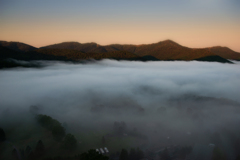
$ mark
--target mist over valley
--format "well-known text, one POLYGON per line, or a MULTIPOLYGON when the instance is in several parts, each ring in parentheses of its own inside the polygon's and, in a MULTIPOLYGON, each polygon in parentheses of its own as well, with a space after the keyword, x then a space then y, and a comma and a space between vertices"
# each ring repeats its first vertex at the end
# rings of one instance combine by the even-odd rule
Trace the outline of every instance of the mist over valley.
MULTIPOLYGON (((0 126, 5 131, 7 143, 13 144, 19 148, 34 147, 40 138, 45 145, 56 144, 55 140, 51 140, 51 133, 39 125, 36 116, 41 115, 46 115, 58 121, 65 129, 66 133, 70 133, 75 136, 78 147, 67 156, 93 149, 107 147, 111 154, 112 158, 117 157, 122 148, 138 148, 144 152, 146 157, 159 157, 166 147, 172 156, 176 156, 173 151, 178 147, 188 146, 192 148, 186 157, 192 159, 200 154, 205 159, 211 159, 214 148, 208 145, 218 146, 228 159, 238 156, 240 130, 238 126, 240 122, 240 85, 239 62, 234 60, 235 64, 225 64, 213 62, 199 62, 195 61, 187 62, 182 61, 166 62, 152 62, 105 60, 98 61, 87 61, 83 63, 66 63, 54 61, 44 61, 30 62, 41 64, 43 68, 22 68, 4 69, 0 71, 0 126)), ((60 145, 56 145, 55 149, 50 148, 44 157, 61 155, 66 156, 60 145)), ((3 157, 11 157, 11 145, 5 144, 3 157)))

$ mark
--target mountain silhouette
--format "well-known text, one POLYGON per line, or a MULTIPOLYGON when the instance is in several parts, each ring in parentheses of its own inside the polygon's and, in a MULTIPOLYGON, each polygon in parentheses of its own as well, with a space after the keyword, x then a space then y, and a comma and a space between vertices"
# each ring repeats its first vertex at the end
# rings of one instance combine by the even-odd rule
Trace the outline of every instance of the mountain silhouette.
POLYGON ((28 51, 32 51, 36 49, 38 49, 30 45, 24 43, 18 42, 14 42, 0 41, 0 46, 1 46, 17 51, 27 52, 28 51))
POLYGON ((18 42, 12 42, 0 41, 0 45, 1 59, 5 58, 9 58, 23 60, 55 60, 74 61, 92 59, 97 59, 95 60, 110 58, 110 59, 125 60, 155 61, 160 60, 183 60, 190 61, 188 60, 208 61, 213 62, 211 61, 230 63, 227 59, 240 60, 240 53, 234 51, 226 47, 222 47, 198 48, 189 48, 181 45, 171 40, 167 40, 156 43, 139 45, 123 44, 100 45, 96 43, 65 42, 46 46, 38 48, 36 48, 30 45, 18 42))
POLYGON ((107 52, 107 50, 103 47, 99 45, 96 43, 86 43, 82 44, 78 42, 62 42, 64 43, 55 44, 43 47, 40 48, 43 49, 67 49, 80 51, 84 53, 95 52, 100 53, 107 52))
POLYGON ((208 48, 210 52, 211 51, 212 53, 216 53, 215 54, 220 56, 226 59, 240 60, 240 53, 234 51, 227 47, 215 46, 217 47, 212 47, 208 48))
POLYGON ((211 56, 215 56, 216 55, 226 59, 240 60, 240 53, 232 51, 232 50, 226 47, 221 47, 201 48, 197 49, 193 48, 190 48, 182 46, 175 42, 171 40, 167 40, 156 43, 140 45, 130 45, 128 44, 124 45, 118 44, 114 44, 103 46, 100 45, 96 43, 89 43, 67 42, 62 43, 46 46, 41 48, 50 49, 68 49, 77 50, 86 53, 103 53, 117 51, 126 51, 137 55, 141 57, 149 55, 161 60, 192 60, 197 59, 203 57, 211 56))
POLYGON ((141 59, 141 57, 132 53, 125 51, 121 51, 103 52, 97 52, 85 53, 77 50, 65 49, 50 49, 43 48, 35 50, 35 52, 47 55, 61 56, 65 57, 70 60, 76 60, 91 59, 95 59, 97 60, 106 58, 115 59, 123 59, 128 60, 141 59))

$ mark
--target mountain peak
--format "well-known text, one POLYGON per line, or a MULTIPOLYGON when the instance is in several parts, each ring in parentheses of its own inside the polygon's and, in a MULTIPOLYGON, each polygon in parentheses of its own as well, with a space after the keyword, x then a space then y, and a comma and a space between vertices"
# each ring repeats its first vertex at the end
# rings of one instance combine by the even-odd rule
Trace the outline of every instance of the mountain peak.
POLYGON ((172 40, 168 39, 163 41, 158 42, 158 44, 164 44, 169 45, 173 45, 182 46, 172 40))

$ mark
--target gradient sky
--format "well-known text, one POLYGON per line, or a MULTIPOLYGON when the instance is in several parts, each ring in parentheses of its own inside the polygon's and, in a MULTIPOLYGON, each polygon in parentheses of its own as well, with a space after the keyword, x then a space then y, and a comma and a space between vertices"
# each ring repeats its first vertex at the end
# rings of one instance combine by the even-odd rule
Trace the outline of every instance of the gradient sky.
POLYGON ((81 43, 91 42, 95 42, 103 45, 115 43, 126 44, 142 44, 153 43, 167 39, 170 39, 182 45, 197 48, 215 46, 217 45, 229 47, 234 50, 240 52, 240 0, 0 0, 0 40, 13 41, 20 41, 37 47, 67 41, 77 41, 81 43))

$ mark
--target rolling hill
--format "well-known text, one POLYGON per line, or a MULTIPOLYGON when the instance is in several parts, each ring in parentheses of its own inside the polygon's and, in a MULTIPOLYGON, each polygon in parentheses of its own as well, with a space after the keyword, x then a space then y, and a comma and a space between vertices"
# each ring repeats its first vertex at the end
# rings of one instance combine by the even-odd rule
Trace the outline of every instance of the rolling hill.
POLYGON ((107 58, 121 60, 135 60, 146 61, 169 60, 185 60, 212 61, 230 63, 227 59, 240 60, 240 53, 233 51, 226 47, 218 47, 202 48, 198 49, 190 48, 183 46, 173 41, 169 40, 167 40, 156 43, 141 45, 132 45, 128 44, 124 45, 118 44, 114 44, 103 46, 96 43, 65 42, 46 46, 40 48, 36 48, 30 45, 18 42, 12 42, 0 41, 0 59, 9 58, 21 60, 53 60, 74 61, 90 59, 103 59, 107 58))
POLYGON ((185 47, 182 46, 170 40, 166 40, 161 42, 148 45, 143 45, 139 46, 136 48, 134 53, 141 56, 150 55, 162 60, 191 60, 206 56, 215 55, 215 54, 211 52, 204 49, 192 49, 185 47))
POLYGON ((107 52, 107 50, 103 47, 99 45, 96 43, 86 43, 82 44, 78 42, 62 42, 64 43, 55 44, 39 48, 42 49, 64 49, 75 50, 80 51, 84 53, 100 53, 107 52))
POLYGON ((25 60, 25 61, 32 60, 67 60, 67 58, 63 56, 58 56, 49 54, 49 55, 42 53, 33 51, 29 52, 21 52, 10 49, 9 48, 0 46, 0 60, 6 59, 10 59, 25 60))
POLYGON ((5 68, 22 67, 39 67, 41 66, 35 63, 20 63, 17 61, 15 60, 22 60, 26 61, 35 60, 66 60, 66 58, 64 57, 50 55, 46 55, 41 53, 36 53, 17 51, 10 49, 9 48, 0 46, 0 68, 5 68))
POLYGON ((38 49, 30 45, 23 43, 18 42, 14 42, 0 41, 0 46, 5 47, 11 49, 15 51, 19 51, 23 52, 32 51, 36 49, 38 49))
POLYGON ((195 49, 182 46, 175 42, 170 40, 165 40, 167 41, 162 41, 157 43, 142 45, 128 45, 114 44, 110 45, 102 46, 96 43, 83 43, 83 44, 76 42, 67 42, 46 46, 41 48, 48 49, 68 49, 80 51, 84 53, 102 53, 118 51, 127 51, 127 52, 135 54, 141 57, 144 56, 152 56, 160 60, 191 60, 198 59, 204 57, 210 56, 214 56, 216 55, 226 59, 229 59, 240 60, 240 53, 232 51, 231 49, 224 47, 217 47, 205 48, 195 49))
POLYGON ((206 48, 213 53, 215 53, 215 54, 224 58, 227 59, 240 60, 240 53, 234 51, 226 47, 216 46, 217 47, 214 47, 206 48))
POLYGON ((129 52, 125 51, 117 51, 97 53, 98 52, 84 53, 82 52, 77 50, 65 49, 46 49, 42 48, 42 49, 35 50, 35 52, 47 55, 62 56, 63 56, 70 60, 82 60, 91 59, 95 59, 97 60, 106 58, 115 59, 123 59, 128 60, 141 59, 141 57, 129 52))

